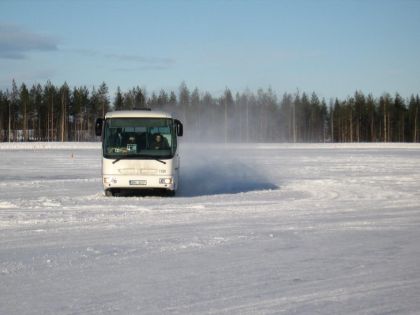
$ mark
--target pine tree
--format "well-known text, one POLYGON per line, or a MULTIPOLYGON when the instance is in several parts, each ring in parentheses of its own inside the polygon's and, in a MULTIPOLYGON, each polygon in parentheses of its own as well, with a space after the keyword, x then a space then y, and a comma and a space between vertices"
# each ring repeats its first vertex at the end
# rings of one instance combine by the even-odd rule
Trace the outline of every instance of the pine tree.
POLYGON ((86 86, 81 87, 73 89, 72 98, 72 106, 71 113, 73 124, 73 129, 72 127, 74 133, 73 138, 76 141, 86 140, 87 136, 83 134, 86 132, 86 125, 88 105, 90 103, 90 99, 89 95, 90 93, 86 86))
POLYGON ((382 137, 384 142, 388 142, 391 141, 392 137, 391 126, 391 103, 392 103, 390 95, 386 92, 384 95, 380 97, 380 101, 379 102, 382 114, 382 131, 382 137))
POLYGON ((319 120, 320 120, 319 123, 320 132, 322 133, 322 142, 326 142, 328 130, 328 112, 327 105, 325 99, 322 99, 321 104, 321 108, 319 120))
POLYGON ((367 113, 366 111, 367 118, 369 122, 369 125, 367 129, 369 131, 369 135, 366 139, 366 141, 370 141, 373 142, 377 141, 376 128, 375 129, 376 123, 376 105, 375 100, 371 94, 369 94, 366 101, 366 107, 367 113))
POLYGON ((67 141, 68 139, 68 112, 70 100, 70 90, 66 82, 65 82, 61 88, 60 89, 59 94, 60 92, 61 103, 60 120, 61 124, 60 128, 61 130, 60 134, 61 142, 67 141))
POLYGON ((163 109, 168 105, 169 101, 169 97, 165 90, 161 89, 158 96, 157 102, 157 106, 159 109, 163 109))
POLYGON ((230 131, 231 126, 230 125, 230 114, 234 103, 232 95, 230 89, 226 88, 224 94, 224 95, 221 100, 222 105, 223 103, 224 113, 224 142, 226 143, 231 139, 228 135, 230 131))
POLYGON ((307 140, 311 142, 319 142, 322 137, 322 130, 321 125, 322 121, 321 114, 321 103, 318 97, 314 91, 311 96, 310 106, 310 110, 308 122, 308 131, 309 135, 307 140))
POLYGON ((168 102, 170 106, 171 104, 171 108, 172 107, 176 106, 177 102, 177 98, 175 93, 176 92, 172 91, 171 90, 169 100, 168 102))
POLYGON ((366 100, 364 94, 360 91, 356 91, 354 97, 354 116, 355 116, 354 120, 355 126, 355 140, 359 143, 362 139, 366 139, 362 133, 367 129, 366 126, 364 118, 363 120, 364 115, 364 111, 366 107, 366 100))
POLYGON ((293 104, 293 98, 292 94, 284 93, 280 104, 280 113, 279 111, 280 119, 279 126, 277 127, 281 128, 281 133, 282 135, 281 140, 283 141, 292 142, 293 140, 293 104))
POLYGON ((114 106, 114 110, 118 111, 123 109, 123 104, 124 102, 120 87, 118 85, 117 90, 113 105, 114 106))
POLYGON ((134 98, 134 107, 137 108, 141 108, 145 107, 146 103, 146 94, 144 90, 142 90, 138 85, 134 90, 133 88, 134 98))
POLYGON ((20 88, 20 114, 22 121, 22 125, 21 123, 23 133, 21 137, 22 141, 28 141, 29 137, 28 124, 28 120, 27 113, 30 106, 29 102, 30 104, 29 92, 25 84, 23 82, 20 88))
POLYGON ((14 131, 16 131, 18 116, 19 106, 18 101, 19 103, 19 94, 17 86, 15 81, 13 78, 12 85, 12 90, 10 96, 9 111, 8 132, 8 136, 9 142, 14 141, 15 141, 17 137, 16 136, 14 131))
POLYGON ((407 139, 411 138, 413 142, 417 142, 420 140, 419 137, 418 127, 419 123, 419 112, 420 100, 418 94, 417 96, 411 95, 409 102, 408 109, 408 116, 409 116, 407 128, 407 139))
POLYGON ((217 128, 213 127, 217 125, 217 119, 215 115, 215 102, 210 93, 206 92, 202 98, 201 103, 202 103, 203 113, 200 128, 201 132, 200 137, 204 137, 209 140, 213 140, 218 132, 217 128))
POLYGON ((189 107, 190 103, 190 94, 189 90, 186 85, 185 82, 182 82, 179 88, 179 104, 181 108, 182 115, 182 119, 183 119, 185 125, 188 126, 190 125, 190 115, 187 114, 188 112, 189 107))
POLYGON ((43 102, 46 104, 47 110, 46 129, 45 127, 47 135, 46 140, 49 141, 55 141, 56 132, 55 131, 55 116, 56 112, 55 108, 56 104, 55 100, 56 96, 56 89, 49 80, 46 84, 44 87, 43 98, 43 102))
POLYGON ((147 107, 152 109, 156 109, 158 105, 158 97, 154 91, 153 91, 151 96, 148 100, 147 103, 147 107))
POLYGON ((397 93, 396 94, 394 100, 393 109, 394 107, 394 121, 395 139, 393 139, 393 141, 404 142, 405 140, 405 136, 406 114, 406 108, 405 103, 401 96, 397 93))
POLYGON ((36 84, 38 85, 33 85, 30 91, 30 97, 32 106, 30 116, 31 123, 31 127, 33 130, 33 135, 34 139, 39 140, 43 140, 42 135, 41 127, 42 117, 42 88, 40 84, 36 84))
POLYGON ((190 101, 190 112, 193 118, 195 119, 191 119, 192 123, 191 128, 193 128, 196 130, 200 130, 200 118, 201 120, 200 113, 200 96, 198 88, 195 88, 191 94, 190 101))
POLYGON ((98 104, 101 111, 101 117, 105 117, 105 115, 109 110, 110 102, 108 96, 108 88, 105 82, 103 82, 100 86, 97 93, 98 100, 98 104))
POLYGON ((9 115, 9 102, 7 94, 7 92, 2 92, 0 89, 0 141, 8 141, 8 136, 6 126, 8 125, 9 115))

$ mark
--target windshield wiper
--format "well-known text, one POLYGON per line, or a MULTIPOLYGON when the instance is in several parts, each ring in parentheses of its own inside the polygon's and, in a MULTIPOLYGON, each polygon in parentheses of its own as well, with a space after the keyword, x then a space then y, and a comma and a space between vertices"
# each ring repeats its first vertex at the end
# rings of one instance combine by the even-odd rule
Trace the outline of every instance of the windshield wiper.
POLYGON ((155 160, 164 164, 166 164, 166 162, 160 159, 156 158, 154 158, 155 160))
POLYGON ((123 155, 125 156, 121 156, 115 159, 112 163, 113 164, 117 163, 118 162, 123 159, 131 159, 134 157, 127 155, 123 155))
POLYGON ((116 159, 111 163, 114 164, 118 162, 122 159, 123 159, 125 158, 121 157, 116 159))

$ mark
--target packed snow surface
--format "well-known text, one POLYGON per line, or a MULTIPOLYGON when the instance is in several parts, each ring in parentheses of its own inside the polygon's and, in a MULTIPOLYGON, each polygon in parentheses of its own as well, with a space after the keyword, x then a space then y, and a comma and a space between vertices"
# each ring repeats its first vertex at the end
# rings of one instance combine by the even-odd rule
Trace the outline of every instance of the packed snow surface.
POLYGON ((420 307, 420 146, 405 144, 348 144, 290 145, 284 144, 204 145, 182 144, 181 188, 175 198, 157 196, 105 197, 101 185, 101 153, 99 143, 39 143, 11 144, 3 143, 0 149, 0 314, 284 314, 419 314, 420 307))

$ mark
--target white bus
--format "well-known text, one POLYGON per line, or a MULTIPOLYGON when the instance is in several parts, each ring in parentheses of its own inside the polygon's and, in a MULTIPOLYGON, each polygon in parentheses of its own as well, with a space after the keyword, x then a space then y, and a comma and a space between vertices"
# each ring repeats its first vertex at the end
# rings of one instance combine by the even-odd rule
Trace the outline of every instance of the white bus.
POLYGON ((106 114, 104 119, 99 117, 96 121, 96 135, 102 137, 102 179, 106 197, 120 194, 124 190, 134 190, 157 189, 165 191, 169 195, 175 195, 179 182, 179 176, 180 160, 178 146, 178 137, 183 135, 183 124, 168 113, 147 109, 120 111, 110 112, 106 114))

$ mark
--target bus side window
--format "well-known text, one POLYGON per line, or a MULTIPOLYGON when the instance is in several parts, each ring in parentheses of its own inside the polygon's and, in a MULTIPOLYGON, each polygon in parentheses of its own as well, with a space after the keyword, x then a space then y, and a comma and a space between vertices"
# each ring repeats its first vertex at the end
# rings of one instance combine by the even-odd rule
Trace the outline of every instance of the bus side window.
POLYGON ((172 146, 171 141, 172 143, 171 139, 171 135, 169 134, 163 134, 164 139, 166 139, 166 143, 168 144, 168 147, 171 147, 172 146))

